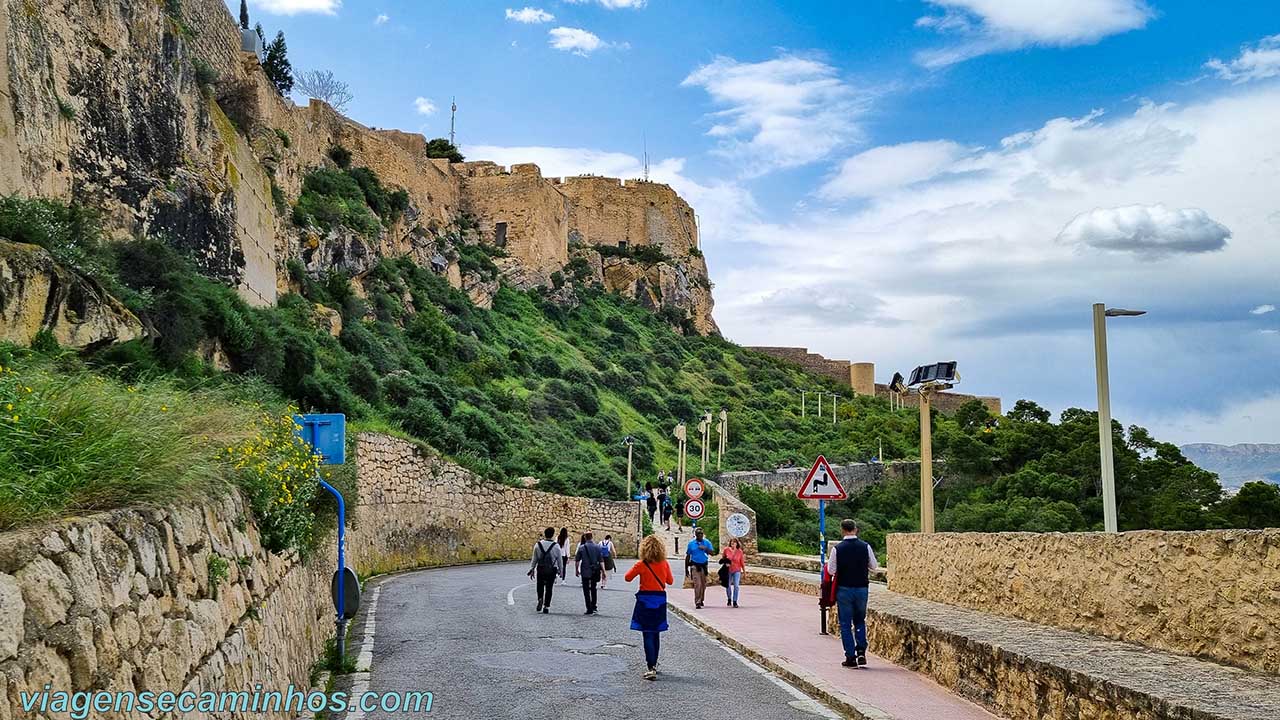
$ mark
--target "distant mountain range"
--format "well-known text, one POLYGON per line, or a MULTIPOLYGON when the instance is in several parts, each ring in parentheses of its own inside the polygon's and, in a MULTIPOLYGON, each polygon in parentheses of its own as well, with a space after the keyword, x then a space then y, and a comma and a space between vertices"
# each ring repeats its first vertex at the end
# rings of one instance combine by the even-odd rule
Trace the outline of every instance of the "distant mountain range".
POLYGON ((1260 480, 1280 484, 1280 444, 1249 444, 1223 445, 1207 443, 1197 443, 1180 446, 1184 455, 1199 467, 1218 474, 1224 488, 1237 489, 1247 482, 1260 480))

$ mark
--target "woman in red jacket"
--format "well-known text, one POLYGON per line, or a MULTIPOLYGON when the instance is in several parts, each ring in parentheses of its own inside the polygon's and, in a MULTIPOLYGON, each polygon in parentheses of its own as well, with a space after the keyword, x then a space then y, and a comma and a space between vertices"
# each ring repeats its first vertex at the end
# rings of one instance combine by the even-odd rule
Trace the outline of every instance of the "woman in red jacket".
POLYGON ((728 568, 728 584, 726 585, 727 605, 735 608, 739 607, 738 602, 741 578, 745 568, 745 553, 740 539, 734 538, 723 552, 723 557, 729 561, 728 568))
POLYGON ((643 678, 656 681, 660 639, 660 633, 668 629, 666 615, 667 605, 665 588, 674 582, 672 572, 666 557, 666 547, 656 535, 650 535, 643 540, 640 546, 640 560, 625 574, 625 580, 629 582, 638 577, 640 581, 640 590, 636 594, 636 601, 631 624, 632 629, 642 632, 647 668, 643 678))

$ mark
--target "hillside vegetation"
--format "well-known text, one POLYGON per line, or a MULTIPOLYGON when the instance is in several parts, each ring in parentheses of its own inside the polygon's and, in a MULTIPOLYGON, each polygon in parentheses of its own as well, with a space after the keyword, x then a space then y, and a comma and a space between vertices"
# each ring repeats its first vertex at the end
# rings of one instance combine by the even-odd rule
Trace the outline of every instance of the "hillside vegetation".
MULTIPOLYGON (((90 212, 43 200, 0 199, 0 237, 44 245, 62 262, 96 278, 157 332, 152 338, 109 347, 82 360, 123 385, 158 379, 175 387, 205 386, 243 375, 303 410, 343 412, 357 422, 420 439, 491 479, 510 482, 532 475, 549 491, 620 499, 625 496, 626 436, 633 435, 635 484, 675 467, 674 424, 689 423, 689 474, 699 474, 696 421, 705 410, 729 409, 730 436, 725 470, 769 468, 787 459, 802 465, 821 452, 833 462, 866 461, 883 445, 885 459, 918 457, 916 410, 891 411, 883 400, 859 396, 791 365, 714 338, 681 334, 674 319, 592 286, 581 269, 571 265, 552 292, 499 288, 491 309, 478 308, 438 274, 406 259, 385 259, 357 282, 336 272, 317 277, 292 264, 293 291, 271 308, 250 308, 234 291, 198 274, 189 260, 155 239, 105 243, 90 212), (835 425, 829 415, 800 417, 799 393, 819 389, 842 395, 835 425), (230 375, 213 368, 215 358, 229 365, 230 375), (334 315, 341 316, 341 331, 332 335, 334 315)), ((937 500, 939 529, 1065 531, 1101 527, 1095 414, 1067 410, 1056 424, 1036 405, 1022 400, 1006 417, 994 418, 976 401, 951 417, 935 416, 935 453, 942 462, 937 500)), ((1115 425, 1121 527, 1183 528, 1280 524, 1280 497, 1275 518, 1257 489, 1243 494, 1252 504, 1223 499, 1215 477, 1189 463, 1175 446, 1157 442, 1145 430, 1115 425)), ((849 502, 832 504, 832 516, 860 516, 871 539, 889 530, 915 530, 919 490, 912 481, 882 485, 849 502)), ((817 518, 785 497, 744 496, 759 511, 761 534, 778 542, 811 543, 817 518)), ((468 274, 496 278, 493 248, 465 244, 457 249, 468 274)), ((388 192, 372 177, 348 184, 378 192, 346 192, 334 222, 365 214, 351 205, 388 192)), ((313 209, 303 211, 307 221, 323 222, 326 195, 318 181, 313 209)), ((385 215, 368 205, 369 218, 385 215)))

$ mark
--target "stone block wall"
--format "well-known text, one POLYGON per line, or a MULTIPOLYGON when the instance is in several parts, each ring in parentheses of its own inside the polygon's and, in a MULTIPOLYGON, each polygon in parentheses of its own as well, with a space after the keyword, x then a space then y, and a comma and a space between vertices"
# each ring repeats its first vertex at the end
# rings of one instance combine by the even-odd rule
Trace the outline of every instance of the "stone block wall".
POLYGON ((515 165, 511 173, 478 175, 461 179, 462 210, 478 218, 481 236, 488 245, 499 241, 499 223, 502 227, 500 244, 528 277, 517 278, 517 284, 523 286, 546 285, 551 274, 563 268, 568 261, 568 199, 553 185, 545 181, 536 165, 515 165))
MULTIPOLYGON (((908 479, 919 479, 919 461, 893 461, 885 463, 855 463, 831 466, 841 484, 851 496, 859 494, 867 487, 891 480, 908 479)), ((717 478, 718 482, 732 493, 738 493, 742 486, 749 485, 764 490, 798 492, 809 469, 805 467, 781 468, 769 471, 741 471, 721 473, 717 478)))
MULTIPOLYGON (((245 504, 235 494, 200 505, 166 509, 122 510, 0 536, 0 719, 25 718, 19 694, 51 685, 52 690, 173 691, 242 690, 261 682, 267 689, 307 688, 310 667, 333 630, 326 588, 332 560, 320 557, 310 565, 264 551, 245 504), (225 579, 211 577, 210 560, 225 562, 225 579)), ((92 718, 113 718, 117 715, 93 713, 92 718)), ((197 713, 183 713, 186 718, 204 717, 197 713)))
POLYGON ((891 589, 898 593, 1056 627, 1074 630, 1270 673, 1280 673, 1280 529, 1251 531, 1231 530, 1188 532, 1146 531, 1114 534, 1094 533, 972 533, 894 534, 888 538, 891 589))
POLYGON ((581 533, 591 529, 598 540, 611 533, 621 556, 634 555, 638 546, 639 520, 634 503, 564 496, 489 482, 454 464, 411 443, 387 436, 368 433, 359 436, 356 455, 360 505, 349 539, 349 563, 363 575, 422 567, 500 560, 521 560, 529 557, 533 543, 546 526, 569 528, 574 544, 581 533))
POLYGON ((712 480, 704 480, 704 484, 710 492, 712 501, 716 503, 719 510, 718 524, 720 541, 722 550, 732 538, 728 531, 726 524, 728 517, 736 512, 746 515, 750 523, 750 529, 746 536, 740 538, 745 553, 749 558, 758 555, 757 530, 756 512, 744 503, 725 487, 712 480))
POLYGON ((624 241, 631 247, 649 245, 660 247, 668 256, 679 259, 688 257, 699 241, 697 220, 691 207, 666 184, 633 180, 624 182, 616 178, 581 176, 563 179, 557 186, 570 201, 568 220, 570 236, 585 245, 617 245, 624 241))

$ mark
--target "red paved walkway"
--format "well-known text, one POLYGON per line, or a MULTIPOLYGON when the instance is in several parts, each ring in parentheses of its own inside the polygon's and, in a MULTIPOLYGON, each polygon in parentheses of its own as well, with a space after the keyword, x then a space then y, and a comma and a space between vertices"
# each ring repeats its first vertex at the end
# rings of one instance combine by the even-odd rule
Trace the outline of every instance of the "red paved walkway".
POLYGON ((885 717, 899 720, 993 720, 995 716, 973 703, 954 695, 930 679, 870 654, 866 668, 850 669, 839 666, 843 656, 837 628, 830 628, 835 635, 823 636, 818 633, 818 612, 815 598, 769 587, 742 586, 739 609, 726 608, 724 590, 717 584, 707 588, 707 605, 701 610, 693 610, 693 593, 691 589, 673 589, 669 591, 669 602, 760 654, 782 660, 796 673, 812 680, 823 689, 843 696, 842 700, 860 709, 869 717, 885 717))

